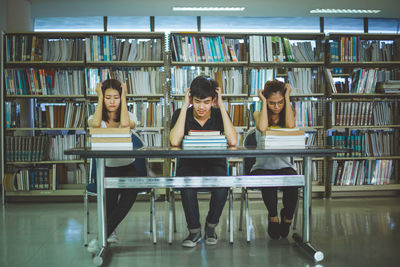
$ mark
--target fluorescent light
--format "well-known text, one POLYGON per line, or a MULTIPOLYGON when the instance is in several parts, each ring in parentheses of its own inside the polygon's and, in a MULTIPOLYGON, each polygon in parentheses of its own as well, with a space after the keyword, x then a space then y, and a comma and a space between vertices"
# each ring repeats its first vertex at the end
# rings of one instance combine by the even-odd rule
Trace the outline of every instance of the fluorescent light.
POLYGON ((332 13, 351 14, 361 14, 359 13, 375 14, 381 12, 381 10, 377 10, 359 9, 314 9, 309 11, 311 12, 309 13, 332 13))
POLYGON ((172 10, 175 11, 244 11, 245 7, 173 7, 172 10))

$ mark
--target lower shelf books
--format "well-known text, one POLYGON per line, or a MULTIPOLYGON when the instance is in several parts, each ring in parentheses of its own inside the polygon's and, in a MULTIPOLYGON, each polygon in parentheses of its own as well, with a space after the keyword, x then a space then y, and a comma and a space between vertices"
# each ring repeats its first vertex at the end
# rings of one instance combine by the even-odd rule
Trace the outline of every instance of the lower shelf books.
POLYGON ((395 130, 392 128, 385 129, 355 129, 350 131, 342 130, 328 130, 328 145, 338 147, 349 148, 353 149, 351 153, 344 154, 338 154, 338 156, 362 157, 387 156, 391 156, 395 155, 395 146, 391 145, 395 143, 395 130))
POLYGON ((14 173, 5 173, 4 180, 4 188, 6 192, 22 191, 39 190, 48 190, 52 188, 53 182, 53 173, 52 175, 53 170, 50 168, 37 168, 33 169, 21 169, 14 173))
POLYGON ((394 165, 394 160, 351 160, 349 161, 334 161, 332 169, 332 185, 378 185, 389 184, 393 173, 394 165))
MULTIPOLYGON (((318 165, 321 164, 320 162, 316 161, 312 161, 311 164, 311 173, 312 181, 318 181, 318 165)), ((298 160, 294 160, 296 161, 294 162, 297 170, 298 175, 302 175, 304 174, 303 169, 304 171, 304 166, 303 161, 298 160)))
POLYGON ((48 159, 49 155, 50 139, 48 136, 43 135, 39 136, 6 136, 6 158, 7 162, 24 161, 39 161, 48 159))
POLYGON ((60 185, 64 185, 87 184, 87 170, 84 164, 53 164, 42 167, 28 167, 13 169, 16 171, 8 171, 4 176, 4 188, 6 192, 13 192, 24 191, 24 192, 36 190, 58 190, 60 185))
POLYGON ((272 127, 268 130, 261 136, 261 147, 265 149, 305 149, 306 137, 305 132, 297 129, 279 128, 272 128, 272 127))
POLYGON ((227 146, 227 141, 224 135, 221 135, 219 131, 189 131, 188 135, 185 136, 182 142, 182 147, 184 148, 195 149, 199 149, 203 148, 205 149, 222 148, 226 148, 227 146))
POLYGON ((146 130, 144 131, 138 131, 138 132, 144 143, 144 146, 147 147, 161 147, 162 145, 162 135, 161 131, 157 130, 151 131, 153 130, 146 130))
POLYGON ((377 90, 379 89, 380 92, 387 93, 400 93, 400 80, 386 80, 385 82, 381 84, 377 85, 377 90))

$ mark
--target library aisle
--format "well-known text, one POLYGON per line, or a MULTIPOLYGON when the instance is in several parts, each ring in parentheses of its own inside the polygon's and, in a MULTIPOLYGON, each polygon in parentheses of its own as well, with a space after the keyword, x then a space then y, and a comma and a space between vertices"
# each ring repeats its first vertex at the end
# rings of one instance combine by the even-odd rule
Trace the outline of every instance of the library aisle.
MULTIPOLYGON (((157 230, 158 243, 153 245, 149 228, 149 203, 146 201, 136 202, 127 217, 117 229, 120 243, 112 245, 112 259, 102 266, 164 266, 279 266, 399 266, 400 260, 399 248, 400 236, 400 198, 356 198, 323 200, 313 199, 312 240, 314 245, 325 253, 325 260, 317 265, 296 246, 291 238, 272 241, 267 236, 267 223, 266 210, 262 201, 250 201, 250 209, 252 232, 252 243, 246 243, 245 232, 238 231, 240 201, 234 201, 234 245, 228 243, 228 209, 226 205, 217 230, 219 241, 216 246, 206 246, 203 242, 193 249, 181 248, 181 241, 187 234, 184 216, 181 203, 177 203, 177 231, 174 235, 174 241, 172 245, 167 244, 168 231, 168 202, 156 202, 157 230)), ((0 267, 37 266, 45 267, 50 266, 62 267, 67 266, 94 266, 90 255, 83 245, 82 233, 83 225, 83 203, 12 203, 1 207, 0 232, 0 267)), ((95 229, 95 202, 90 203, 92 229, 95 229)), ((204 221, 208 201, 200 201, 201 217, 204 221)))

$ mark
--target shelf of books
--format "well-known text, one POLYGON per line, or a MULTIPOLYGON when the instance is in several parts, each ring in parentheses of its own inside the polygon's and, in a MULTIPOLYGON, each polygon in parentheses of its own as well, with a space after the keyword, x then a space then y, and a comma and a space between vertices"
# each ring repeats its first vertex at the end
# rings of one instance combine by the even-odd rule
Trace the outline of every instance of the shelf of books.
POLYGON ((170 71, 170 96, 172 100, 169 110, 171 117, 173 112, 182 105, 185 89, 190 87, 192 80, 199 75, 207 75, 217 81, 221 89, 225 105, 233 123, 239 134, 239 141, 242 133, 248 128, 247 118, 248 116, 245 108, 248 96, 248 88, 246 80, 246 67, 248 63, 247 54, 247 39, 245 34, 239 33, 177 33, 170 33, 169 43, 171 52, 170 71))
MULTIPOLYGON (((72 170, 83 172, 83 167, 88 168, 84 160, 67 158, 63 154, 64 149, 85 145, 87 117, 94 112, 94 103, 97 99, 95 90, 97 83, 108 78, 115 78, 127 83, 128 109, 137 116, 138 132, 148 146, 162 146, 165 142, 164 137, 165 91, 164 87, 165 75, 164 71, 165 53, 165 34, 148 32, 138 33, 104 32, 60 33, 51 32, 41 33, 6 33, 2 43, 5 47, 4 66, 4 107, 6 118, 4 145, 6 173, 15 176, 19 171, 20 181, 16 178, 12 181, 13 187, 8 188, 11 194, 24 196, 59 195, 76 195, 77 189, 81 196, 88 178, 70 178, 74 175, 80 177, 77 173, 73 174, 72 170), (47 187, 30 185, 35 175, 32 168, 38 166, 43 170, 47 169, 56 179, 50 182, 55 186, 47 187), (77 183, 82 185, 80 189, 64 188, 77 183), (24 185, 22 189, 16 185, 18 181, 24 185), (59 181, 63 176, 68 175, 68 179, 59 181)), ((154 159, 152 163, 159 164, 160 160, 154 159)))
MULTIPOLYGON (((400 189, 400 120, 394 115, 400 113, 400 35, 371 34, 259 33, 222 33, 174 32, 169 35, 169 48, 165 50, 165 33, 85 32, 78 33, 29 32, 2 34, 2 105, 4 112, 2 147, 4 154, 5 172, 8 178, 7 195, 69 195, 82 194, 87 179, 78 178, 88 166, 83 159, 65 158, 62 151, 66 148, 85 145, 87 117, 94 112, 97 98, 95 90, 97 83, 110 77, 127 82, 128 107, 137 117, 137 131, 147 146, 164 146, 168 144, 169 124, 172 113, 183 104, 184 91, 197 75, 209 75, 220 84, 225 104, 237 131, 240 145, 246 133, 254 127, 253 112, 261 107, 257 95, 267 80, 276 79, 292 84, 291 102, 296 111, 296 127, 307 132, 307 145, 333 145, 353 148, 353 153, 332 158, 312 158, 313 176, 313 190, 329 196, 331 192, 391 191, 400 189), (35 182, 36 177, 49 175, 50 169, 55 179, 51 181, 35 182), (42 174, 35 173, 36 168, 42 170, 42 174)), ((164 160, 154 159, 151 163, 166 172, 164 160)), ((240 161, 231 160, 230 164, 239 168, 240 161)), ((294 160, 301 171, 302 160, 294 160)))
POLYGON ((399 134, 400 122, 395 114, 399 114, 400 98, 400 35, 352 34, 330 34, 327 44, 330 53, 327 57, 328 61, 328 67, 325 71, 328 88, 327 96, 329 97, 328 106, 331 114, 327 117, 329 121, 327 131, 328 143, 335 146, 351 148, 353 152, 332 158, 331 169, 331 178, 332 192, 392 191, 400 189, 399 165, 400 161, 399 141, 399 134))
POLYGON ((293 34, 287 33, 283 34, 275 33, 258 33, 249 35, 249 64, 253 67, 282 67, 293 68, 302 67, 306 68, 313 67, 324 66, 324 62, 322 42, 325 36, 324 34, 293 34))
POLYGON ((90 33, 85 38, 86 60, 87 65, 102 63, 95 66, 136 66, 134 65, 143 66, 154 65, 163 66, 164 62, 163 54, 164 40, 164 33, 145 32, 139 33, 107 32, 100 32, 96 33, 90 33))
POLYGON ((52 32, 40 33, 28 32, 26 33, 8 33, 3 36, 4 56, 2 89, 4 93, 2 97, 3 109, 5 115, 4 132, 2 144, 5 153, 3 182, 7 197, 14 196, 42 196, 49 195, 54 196, 83 195, 84 186, 87 182, 87 169, 85 161, 76 157, 64 156, 63 151, 68 148, 84 146, 85 142, 85 121, 87 116, 85 105, 85 51, 84 47, 85 37, 84 33, 58 33, 52 32), (76 185, 81 189, 62 189, 63 185, 76 185))
POLYGON ((327 51, 329 51, 330 57, 328 57, 330 66, 339 68, 346 67, 370 67, 374 68, 381 67, 397 67, 400 63, 400 55, 399 51, 400 39, 400 35, 376 34, 372 34, 330 33, 329 36, 327 51))
MULTIPOLYGON (((165 135, 164 131, 165 127, 164 119, 165 109, 165 93, 164 82, 166 77, 164 69, 165 61, 165 34, 148 32, 138 33, 120 33, 103 33, 95 33, 86 38, 86 78, 87 98, 90 102, 89 107, 89 113, 92 114, 95 106, 93 104, 97 99, 95 89, 97 83, 111 77, 127 83, 127 89, 128 107, 129 111, 135 114, 137 119, 137 131, 144 141, 146 146, 162 146, 165 142, 165 135)), ((160 160, 152 162, 160 162, 160 160)))
MULTIPOLYGON (((182 105, 184 89, 189 87, 192 80, 199 75, 208 75, 217 81, 221 86, 226 107, 237 131, 240 145, 247 131, 254 126, 252 115, 255 110, 259 109, 258 90, 262 90, 266 81, 276 78, 291 83, 293 90, 291 97, 298 116, 295 126, 307 131, 309 144, 324 144, 323 131, 325 127, 323 117, 324 100, 325 92, 320 89, 323 73, 324 59, 322 42, 324 38, 324 34, 289 34, 281 35, 277 34, 219 33, 172 33, 170 37, 171 63, 171 95, 172 101, 170 107, 171 113, 182 105)), ((316 185, 315 189, 321 191, 323 186, 317 187, 319 177, 323 177, 324 159, 313 159, 313 165, 315 172, 314 178, 316 185)), ((240 170, 240 162, 231 159, 229 162, 234 171, 240 170)))
MULTIPOLYGON (((305 33, 298 34, 282 33, 257 33, 248 35, 249 54, 248 77, 248 81, 250 101, 248 106, 249 114, 249 127, 255 127, 252 116, 253 112, 261 109, 261 104, 258 98, 258 92, 263 89, 265 82, 273 79, 277 79, 290 84, 293 90, 291 94, 291 103, 296 112, 296 128, 305 131, 307 138, 306 142, 307 146, 325 145, 324 129, 326 127, 324 118, 325 100, 325 91, 322 85, 323 69, 325 63, 324 58, 323 42, 325 37, 324 34, 305 33)), ((325 158, 312 158, 312 167, 313 193, 323 193, 326 187, 325 172, 327 163, 325 158)), ((294 161, 300 174, 303 168, 301 158, 294 161)))

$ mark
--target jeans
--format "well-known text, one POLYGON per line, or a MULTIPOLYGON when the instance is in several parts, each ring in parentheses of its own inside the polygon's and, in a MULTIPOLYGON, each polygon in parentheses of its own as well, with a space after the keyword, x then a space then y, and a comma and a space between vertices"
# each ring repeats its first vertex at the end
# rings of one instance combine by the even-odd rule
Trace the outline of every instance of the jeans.
MULTIPOLYGON (((280 187, 281 191, 283 191, 283 209, 282 214, 290 221, 293 217, 297 203, 298 197, 298 187, 280 187)), ((263 199, 268 211, 270 217, 274 217, 278 216, 277 205, 278 200, 277 195, 278 187, 262 187, 261 190, 263 199)), ((250 175, 297 175, 296 171, 289 167, 281 169, 274 170, 270 170, 258 169, 251 172, 250 175)))
MULTIPOLYGON (((197 195, 198 191, 205 192, 203 191, 211 192, 211 197, 209 205, 209 209, 206 222, 210 224, 217 225, 227 199, 228 192, 229 188, 182 188, 181 191, 182 203, 185 214, 187 225, 189 230, 201 229, 199 209, 197 195)), ((219 166, 199 167, 189 166, 187 165, 179 167, 176 173, 177 176, 226 176, 227 174, 226 168, 219 166)))
MULTIPOLYGON (((138 193, 139 192, 143 191, 143 189, 106 189, 106 207, 107 229, 107 237, 111 234, 122 221, 125 218, 135 201, 138 193)), ((137 173, 133 163, 127 166, 117 167, 105 167, 105 177, 128 177, 137 176, 137 173)))

